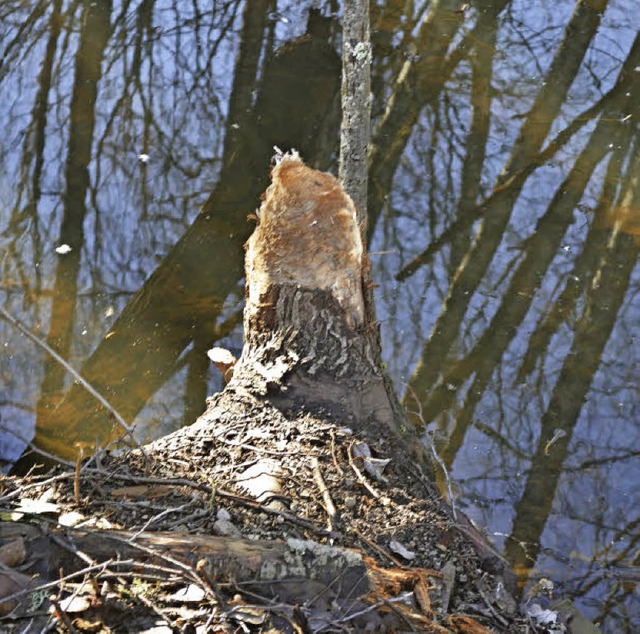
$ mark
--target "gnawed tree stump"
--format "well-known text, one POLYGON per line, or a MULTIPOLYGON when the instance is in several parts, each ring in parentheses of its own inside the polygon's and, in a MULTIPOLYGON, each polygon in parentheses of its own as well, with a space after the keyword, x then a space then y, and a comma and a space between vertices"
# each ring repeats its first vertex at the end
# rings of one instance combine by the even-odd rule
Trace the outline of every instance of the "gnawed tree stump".
POLYGON ((298 154, 276 155, 271 184, 257 215, 257 226, 247 244, 246 263, 247 292, 244 322, 245 336, 243 353, 229 385, 229 389, 244 390, 264 397, 279 408, 319 411, 356 428, 379 425, 386 425, 409 450, 415 461, 426 468, 429 463, 424 448, 411 433, 381 362, 379 331, 372 309, 366 304, 363 283, 369 266, 354 205, 335 177, 306 167, 298 154))

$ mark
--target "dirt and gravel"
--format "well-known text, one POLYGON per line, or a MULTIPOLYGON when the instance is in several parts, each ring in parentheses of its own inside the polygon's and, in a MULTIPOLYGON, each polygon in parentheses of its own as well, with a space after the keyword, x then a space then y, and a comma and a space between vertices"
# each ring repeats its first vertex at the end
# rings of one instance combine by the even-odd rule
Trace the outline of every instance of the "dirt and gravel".
POLYGON ((22 554, 7 564, 3 589, 1 632, 298 632, 397 631, 477 633, 484 632, 536 632, 534 625, 519 612, 512 596, 513 578, 505 563, 482 535, 459 513, 452 512, 385 428, 350 429, 348 422, 297 412, 283 412, 249 394, 228 389, 210 399, 208 410, 196 423, 135 451, 102 451, 73 468, 60 468, 45 475, 4 479, 0 499, 3 516, 2 545, 22 554), (274 544, 309 544, 307 573, 283 567, 277 581, 259 575, 255 563, 274 544), (356 554, 369 583, 345 582, 347 571, 336 563, 335 581, 319 581, 313 571, 324 565, 314 549, 319 543, 329 552, 356 554), (212 549, 228 558, 225 569, 209 565, 212 549), (246 556, 245 550, 253 544, 257 552, 246 556))

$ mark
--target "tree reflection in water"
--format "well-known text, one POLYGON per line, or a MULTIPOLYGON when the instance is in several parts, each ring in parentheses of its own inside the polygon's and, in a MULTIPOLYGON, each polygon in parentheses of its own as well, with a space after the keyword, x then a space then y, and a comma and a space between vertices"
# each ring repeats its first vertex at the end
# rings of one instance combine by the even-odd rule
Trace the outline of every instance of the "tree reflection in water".
MULTIPOLYGON (((400 3, 380 0, 372 5, 373 142, 370 156, 369 227, 384 345, 392 373, 416 424, 436 443, 454 485, 457 504, 493 534, 524 578, 551 577, 609 632, 638 630, 638 453, 638 297, 640 38, 623 0, 563 2, 495 0, 400 3)), ((310 163, 336 172, 340 27, 335 0, 313 4, 270 0, 181 3, 157 0, 98 2, 5 0, 0 8, 0 112, 3 134, 0 149, 0 256, 3 306, 74 364, 145 437, 194 418, 219 382, 204 353, 214 341, 238 349, 242 292, 242 245, 252 228, 245 216, 258 206, 273 145, 297 147, 310 163)), ((75 441, 109 440, 114 422, 80 389, 3 321, 2 450, 10 462, 33 437, 37 446, 71 459, 75 441)))

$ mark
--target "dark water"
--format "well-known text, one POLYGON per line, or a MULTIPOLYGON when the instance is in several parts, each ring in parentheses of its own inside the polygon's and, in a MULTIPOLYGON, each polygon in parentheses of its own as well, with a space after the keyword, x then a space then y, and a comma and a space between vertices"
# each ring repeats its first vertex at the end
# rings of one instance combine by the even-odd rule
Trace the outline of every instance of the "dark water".
MULTIPOLYGON (((372 73, 374 123, 369 200, 372 260, 387 363, 412 419, 438 449, 454 503, 488 531, 526 579, 549 578, 607 633, 640 631, 640 524, 640 277, 637 263, 640 228, 640 18, 625 0, 591 2, 495 0, 473 2, 407 3, 390 0, 372 6, 374 57, 372 73)), ((221 380, 204 353, 215 342, 236 351, 241 347, 242 245, 252 228, 246 219, 264 190, 272 146, 296 147, 310 164, 336 172, 339 76, 337 3, 303 3, 252 0, 248 11, 241 2, 2 1, 0 13, 0 306, 68 360, 146 439, 194 419, 221 380)), ((92 446, 120 435, 121 429, 63 368, 5 320, 0 320, 0 447, 2 459, 11 464, 28 444, 71 460, 81 444, 92 446)))

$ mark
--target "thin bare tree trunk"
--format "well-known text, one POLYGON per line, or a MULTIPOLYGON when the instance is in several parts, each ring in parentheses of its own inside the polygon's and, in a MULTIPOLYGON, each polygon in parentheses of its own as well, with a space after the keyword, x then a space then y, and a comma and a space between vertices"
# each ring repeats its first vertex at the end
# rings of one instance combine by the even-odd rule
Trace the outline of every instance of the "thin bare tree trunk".
POLYGON ((403 444, 417 464, 429 469, 430 463, 423 446, 412 434, 380 361, 380 340, 374 316, 367 306, 362 274, 368 264, 354 204, 332 175, 309 169, 296 154, 281 156, 272 173, 272 181, 260 210, 258 226, 247 243, 246 276, 248 287, 246 304, 244 349, 227 389, 246 391, 263 396, 279 408, 286 410, 302 407, 307 411, 324 411, 356 428, 386 428, 403 444))
POLYGON ((368 149, 370 138, 371 94, 370 67, 372 60, 369 19, 369 0, 345 0, 343 6, 342 90, 342 119, 340 153, 340 169, 339 176, 343 187, 355 203, 362 229, 366 232, 367 204, 368 149))

